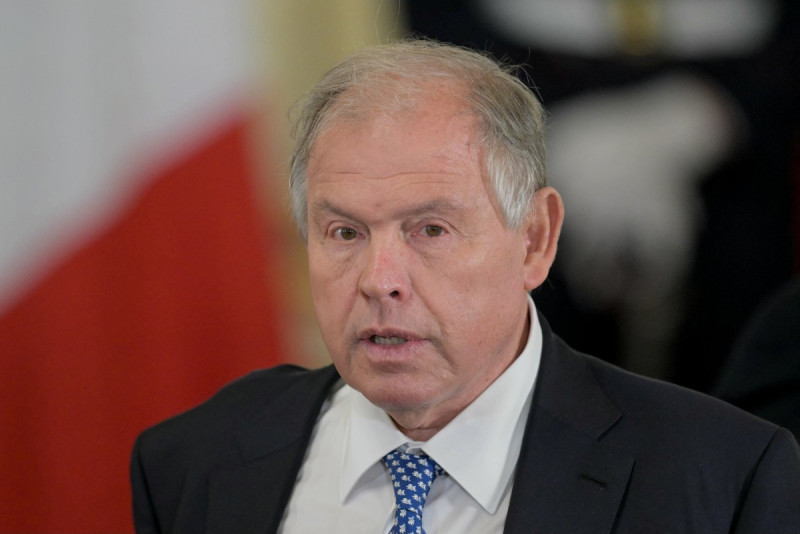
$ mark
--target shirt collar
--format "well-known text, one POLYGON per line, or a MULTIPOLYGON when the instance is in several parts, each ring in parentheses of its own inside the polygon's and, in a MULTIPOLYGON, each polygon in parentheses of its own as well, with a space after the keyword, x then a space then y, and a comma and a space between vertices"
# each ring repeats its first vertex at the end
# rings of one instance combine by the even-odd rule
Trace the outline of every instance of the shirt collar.
POLYGON ((344 434, 345 438, 341 477, 340 496, 343 501, 351 494, 360 479, 391 450, 405 445, 423 450, 440 464, 448 474, 490 514, 495 512, 511 479, 516 465, 541 355, 542 335, 533 300, 528 296, 530 325, 527 343, 518 357, 491 385, 445 427, 425 443, 412 442, 396 428, 388 415, 355 390, 350 389, 348 427, 344 434))

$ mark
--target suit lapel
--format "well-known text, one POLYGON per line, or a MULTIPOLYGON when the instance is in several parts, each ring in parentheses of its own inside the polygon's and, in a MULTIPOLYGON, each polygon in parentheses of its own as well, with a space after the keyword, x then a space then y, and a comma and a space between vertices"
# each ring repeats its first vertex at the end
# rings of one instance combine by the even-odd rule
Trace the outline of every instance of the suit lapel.
POLYGON ((612 529, 634 462, 632 456, 602 444, 600 439, 620 418, 621 414, 608 398, 597 383, 585 360, 552 334, 546 322, 540 317, 543 333, 543 354, 533 402, 517 467, 508 515, 504 532, 509 534, 536 533, 608 533, 612 529))
POLYGON ((241 465, 228 469, 220 469, 211 473, 209 483, 207 534, 235 533, 240 534, 263 534, 277 532, 306 451, 312 430, 328 392, 338 377, 332 366, 309 375, 307 380, 300 381, 275 403, 258 408, 243 416, 236 438, 244 461, 241 465))

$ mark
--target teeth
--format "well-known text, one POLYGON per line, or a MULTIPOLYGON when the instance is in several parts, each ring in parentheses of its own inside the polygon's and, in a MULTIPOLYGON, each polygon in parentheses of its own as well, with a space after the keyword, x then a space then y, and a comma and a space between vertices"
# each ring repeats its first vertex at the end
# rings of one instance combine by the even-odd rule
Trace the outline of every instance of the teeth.
POLYGON ((389 337, 385 337, 375 335, 370 338, 373 342, 379 345, 396 345, 404 343, 407 341, 405 338, 393 336, 389 337))

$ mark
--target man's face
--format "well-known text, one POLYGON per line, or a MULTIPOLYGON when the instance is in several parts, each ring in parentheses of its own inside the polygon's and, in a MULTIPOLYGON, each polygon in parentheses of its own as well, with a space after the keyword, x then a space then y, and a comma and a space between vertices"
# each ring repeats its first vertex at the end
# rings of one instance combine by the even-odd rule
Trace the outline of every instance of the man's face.
POLYGON ((345 381, 391 415, 402 429, 441 428, 485 389, 516 357, 527 335, 526 258, 529 242, 524 230, 507 230, 494 202, 483 167, 474 119, 452 94, 443 93, 411 111, 354 122, 337 122, 321 135, 312 149, 308 172, 308 252, 312 296, 321 331, 332 360, 345 381))

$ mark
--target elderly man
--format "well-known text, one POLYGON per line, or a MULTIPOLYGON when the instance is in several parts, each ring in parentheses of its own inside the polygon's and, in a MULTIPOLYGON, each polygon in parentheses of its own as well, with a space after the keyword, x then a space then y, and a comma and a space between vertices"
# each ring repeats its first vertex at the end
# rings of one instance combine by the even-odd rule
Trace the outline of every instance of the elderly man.
POLYGON ((545 280, 554 258, 564 212, 559 194, 545 184, 542 109, 534 96, 514 77, 480 54, 430 42, 407 42, 360 51, 331 70, 309 96, 298 123, 298 145, 292 160, 291 191, 294 214, 307 245, 314 308, 334 366, 314 371, 287 366, 254 373, 226 387, 206 404, 146 431, 137 442, 132 465, 135 522, 139 533, 388 533, 642 533, 800 532, 800 451, 786 431, 702 395, 631 375, 570 349, 552 333, 528 294, 545 280))

